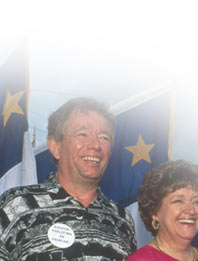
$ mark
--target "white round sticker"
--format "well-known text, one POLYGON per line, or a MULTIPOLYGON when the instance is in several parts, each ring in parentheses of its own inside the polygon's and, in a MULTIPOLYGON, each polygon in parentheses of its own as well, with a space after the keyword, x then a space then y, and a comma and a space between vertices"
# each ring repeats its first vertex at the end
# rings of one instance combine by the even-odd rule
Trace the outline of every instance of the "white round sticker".
POLYGON ((66 248, 70 246, 74 243, 75 237, 75 235, 72 229, 68 226, 64 224, 58 223, 56 223, 49 228, 48 233, 48 237, 51 243, 57 247, 62 248, 66 248))

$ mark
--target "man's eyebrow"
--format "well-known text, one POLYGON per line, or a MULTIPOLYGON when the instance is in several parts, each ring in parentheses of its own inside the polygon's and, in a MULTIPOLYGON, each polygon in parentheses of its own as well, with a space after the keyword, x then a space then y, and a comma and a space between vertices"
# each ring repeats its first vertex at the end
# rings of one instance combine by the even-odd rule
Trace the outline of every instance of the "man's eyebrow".
POLYGON ((79 133, 79 132, 87 129, 87 127, 86 126, 83 126, 79 127, 75 130, 72 131, 72 133, 70 132, 66 134, 68 135, 75 135, 79 133))
POLYGON ((105 134, 109 136, 111 136, 111 133, 108 131, 104 130, 99 133, 100 134, 105 134))
POLYGON ((84 125, 75 130, 75 132, 76 132, 87 129, 87 126, 84 125))

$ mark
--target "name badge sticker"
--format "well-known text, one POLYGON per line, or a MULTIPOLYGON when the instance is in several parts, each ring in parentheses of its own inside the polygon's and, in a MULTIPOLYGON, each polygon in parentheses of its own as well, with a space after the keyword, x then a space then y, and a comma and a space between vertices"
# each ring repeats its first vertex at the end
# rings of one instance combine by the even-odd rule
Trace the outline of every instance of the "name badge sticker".
POLYGON ((72 229, 68 226, 64 224, 58 223, 56 223, 49 228, 48 233, 48 237, 51 243, 57 247, 60 248, 65 248, 69 247, 73 244, 75 239, 75 235, 72 229))

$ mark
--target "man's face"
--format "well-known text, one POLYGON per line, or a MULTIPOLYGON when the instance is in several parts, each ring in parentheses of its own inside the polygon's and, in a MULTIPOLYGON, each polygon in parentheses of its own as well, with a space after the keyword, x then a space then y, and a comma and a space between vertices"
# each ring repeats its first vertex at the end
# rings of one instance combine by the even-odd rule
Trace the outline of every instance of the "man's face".
POLYGON ((57 158, 59 162, 59 166, 58 166, 60 174, 64 177, 69 181, 74 183, 85 182, 94 182, 98 183, 103 174, 108 163, 109 158, 111 153, 112 142, 112 138, 109 124, 105 118, 96 112, 92 111, 85 113, 74 111, 70 116, 67 122, 67 125, 65 129, 63 140, 60 142, 55 141, 55 146, 56 152, 55 154, 52 152, 55 158, 57 158))

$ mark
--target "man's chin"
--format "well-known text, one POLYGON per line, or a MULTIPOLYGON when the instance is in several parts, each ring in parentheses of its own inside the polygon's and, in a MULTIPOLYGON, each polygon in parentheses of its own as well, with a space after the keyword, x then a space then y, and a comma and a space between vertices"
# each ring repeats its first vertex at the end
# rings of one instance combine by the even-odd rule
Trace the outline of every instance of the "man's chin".
POLYGON ((95 174, 86 174, 88 175, 83 175, 84 179, 88 181, 90 180, 91 181, 99 182, 102 177, 101 173, 100 175, 98 174, 99 175, 95 174))

